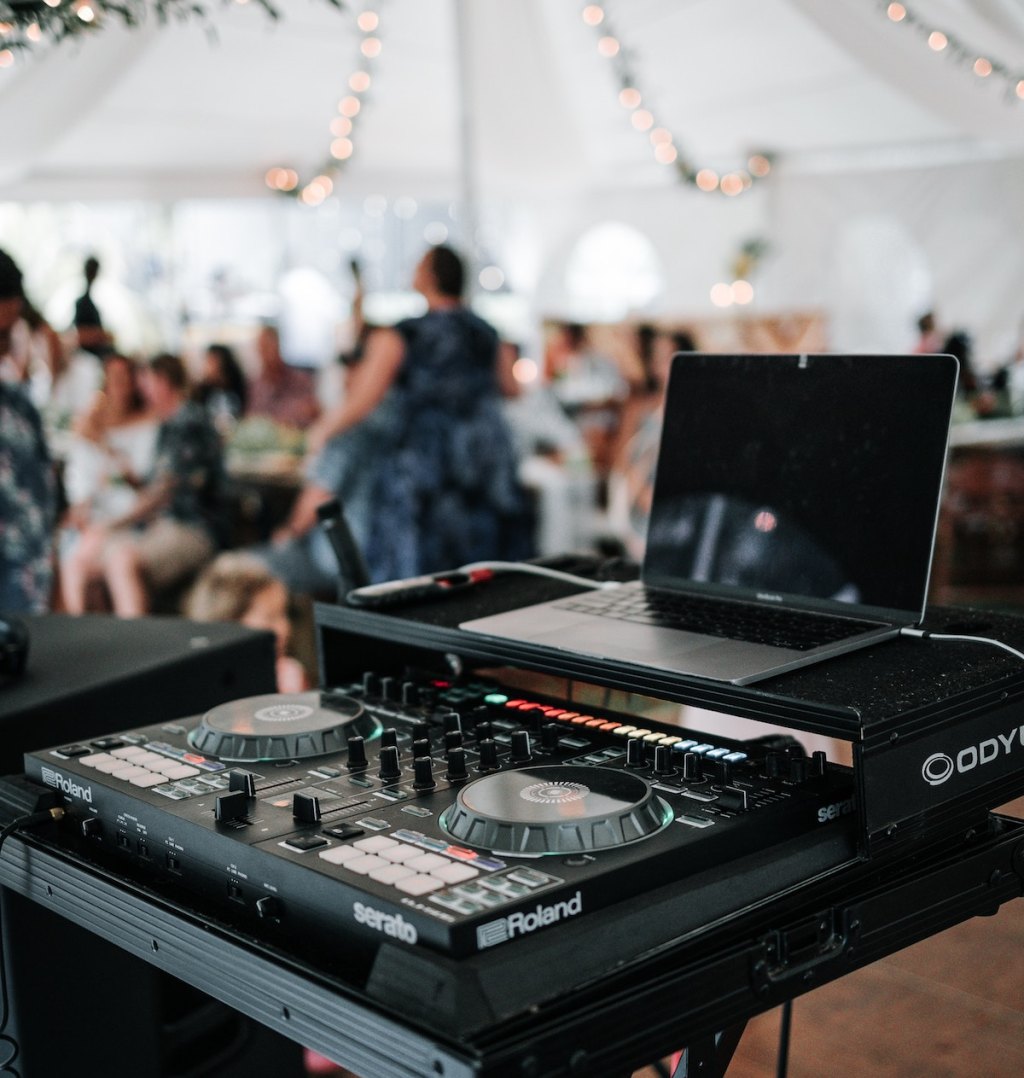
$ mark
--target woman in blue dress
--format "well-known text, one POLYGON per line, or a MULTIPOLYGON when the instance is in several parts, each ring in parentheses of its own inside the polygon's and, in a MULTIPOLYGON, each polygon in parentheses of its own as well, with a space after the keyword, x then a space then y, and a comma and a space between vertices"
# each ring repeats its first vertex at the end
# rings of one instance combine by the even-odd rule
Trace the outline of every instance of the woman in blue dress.
POLYGON ((308 440, 313 451, 338 435, 366 423, 383 404, 388 412, 387 432, 373 448, 373 486, 365 553, 373 580, 385 580, 448 569, 477 560, 523 558, 532 552, 529 504, 516 476, 517 465, 512 440, 502 413, 497 371, 498 337, 493 328, 461 304, 465 268, 453 250, 440 245, 429 250, 416 268, 412 286, 427 299, 427 313, 371 335, 364 357, 354 372, 343 403, 313 426, 308 440))

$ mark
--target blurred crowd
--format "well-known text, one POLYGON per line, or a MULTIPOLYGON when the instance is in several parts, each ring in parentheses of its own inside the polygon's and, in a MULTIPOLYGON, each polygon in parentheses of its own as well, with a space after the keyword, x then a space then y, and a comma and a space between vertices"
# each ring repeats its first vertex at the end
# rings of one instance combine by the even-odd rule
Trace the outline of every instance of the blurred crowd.
POLYGON ((464 267, 457 253, 444 246, 430 249, 415 269, 412 284, 426 301, 426 313, 388 327, 364 323, 360 288, 353 305, 354 345, 340 356, 332 378, 288 363, 275 325, 256 325, 249 348, 213 342, 188 360, 169 351, 143 359, 121 353, 92 294, 102 268, 95 258, 86 259, 72 326, 60 334, 44 320, 25 293, 19 267, 0 251, 0 609, 136 616, 153 611, 256 624, 277 631, 281 653, 280 682, 293 688, 302 683, 288 663, 287 605, 294 596, 333 597, 350 585, 318 521, 317 509, 337 498, 374 581, 441 570, 480 560, 512 560, 603 545, 636 553, 643 534, 644 491, 630 473, 652 469, 659 410, 670 355, 695 344, 687 335, 634 326, 595 332, 577 324, 549 325, 542 359, 527 358, 463 303, 464 267), (260 502, 269 492, 278 495, 270 513, 260 502))

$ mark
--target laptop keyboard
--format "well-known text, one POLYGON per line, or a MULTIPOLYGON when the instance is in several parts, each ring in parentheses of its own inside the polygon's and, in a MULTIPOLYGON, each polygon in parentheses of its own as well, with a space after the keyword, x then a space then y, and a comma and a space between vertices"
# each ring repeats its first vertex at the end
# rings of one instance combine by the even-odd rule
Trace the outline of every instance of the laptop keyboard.
POLYGON ((879 624, 854 619, 811 614, 784 609, 749 605, 737 602, 631 588, 595 591, 571 597, 553 604, 558 608, 589 613, 618 620, 700 633, 712 636, 797 650, 808 650, 864 633, 879 624))

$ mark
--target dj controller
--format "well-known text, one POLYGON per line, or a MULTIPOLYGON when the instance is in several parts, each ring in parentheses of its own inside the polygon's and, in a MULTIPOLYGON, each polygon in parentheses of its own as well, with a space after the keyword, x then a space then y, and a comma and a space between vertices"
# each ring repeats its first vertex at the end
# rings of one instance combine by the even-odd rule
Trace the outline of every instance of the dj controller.
POLYGON ((256 697, 217 706, 204 715, 30 753, 26 757, 27 777, 62 794, 74 836, 154 884, 169 883, 212 904, 219 914, 279 941, 315 940, 321 950, 345 955, 386 941, 460 957, 486 951, 793 838, 850 824, 854 810, 852 773, 786 738, 740 742, 474 680, 458 683, 422 676, 399 677, 367 672, 360 682, 319 692, 256 697))

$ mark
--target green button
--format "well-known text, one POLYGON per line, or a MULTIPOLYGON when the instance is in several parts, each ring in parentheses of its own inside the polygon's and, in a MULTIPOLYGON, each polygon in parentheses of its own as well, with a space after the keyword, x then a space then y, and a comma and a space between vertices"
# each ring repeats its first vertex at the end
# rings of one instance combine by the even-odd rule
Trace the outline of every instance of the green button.
POLYGON ((484 699, 485 703, 493 705, 503 705, 508 702, 509 697, 506 695, 498 693, 490 693, 484 699))

